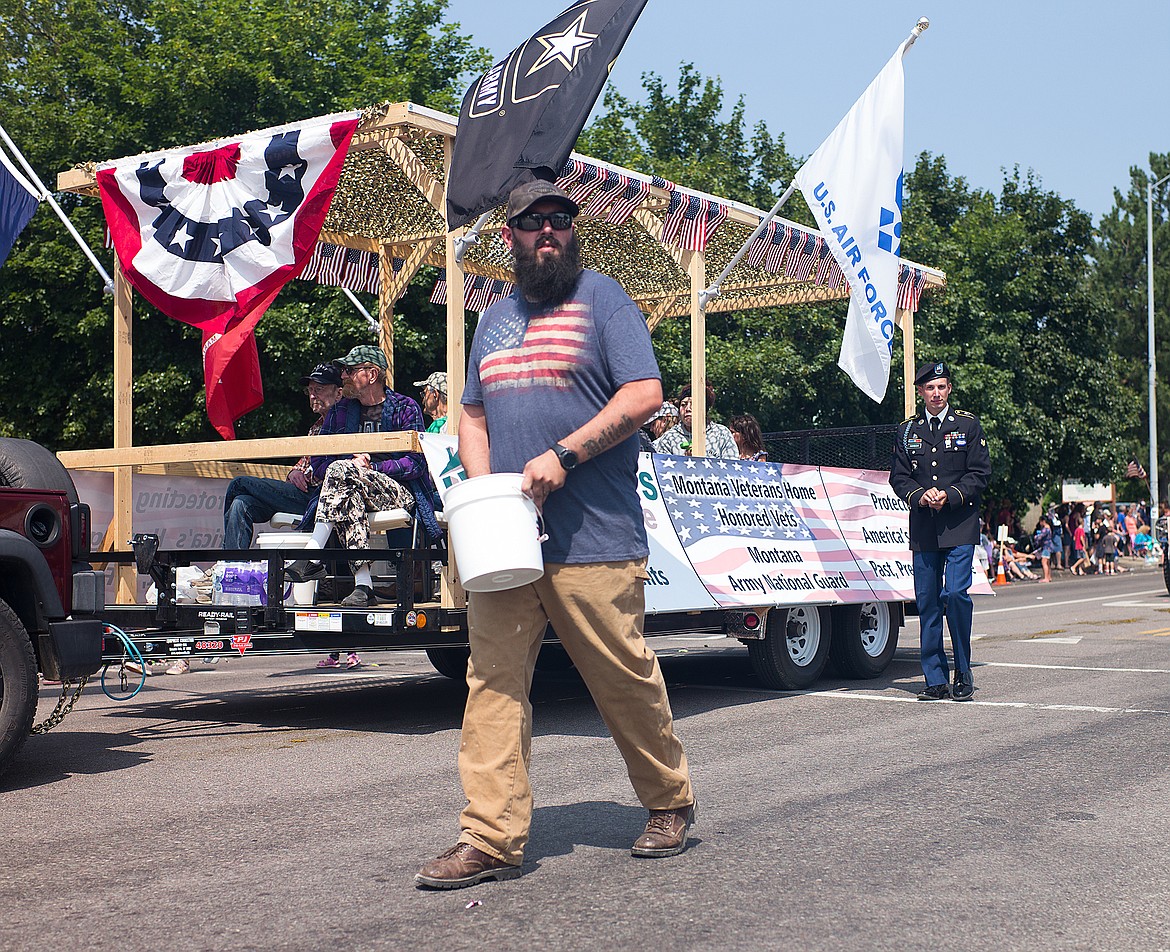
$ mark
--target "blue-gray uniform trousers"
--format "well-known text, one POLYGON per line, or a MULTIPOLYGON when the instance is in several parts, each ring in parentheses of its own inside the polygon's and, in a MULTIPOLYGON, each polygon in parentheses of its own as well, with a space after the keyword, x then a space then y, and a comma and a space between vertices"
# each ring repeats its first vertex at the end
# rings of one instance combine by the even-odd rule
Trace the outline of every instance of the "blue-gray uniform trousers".
POLYGON ((970 672, 973 603, 968 590, 971 582, 974 545, 961 545, 932 551, 914 551, 913 556, 915 593, 920 625, 921 663, 927 685, 947 684, 949 680, 947 655, 943 643, 943 619, 945 615, 951 637, 956 672, 966 675, 970 672))

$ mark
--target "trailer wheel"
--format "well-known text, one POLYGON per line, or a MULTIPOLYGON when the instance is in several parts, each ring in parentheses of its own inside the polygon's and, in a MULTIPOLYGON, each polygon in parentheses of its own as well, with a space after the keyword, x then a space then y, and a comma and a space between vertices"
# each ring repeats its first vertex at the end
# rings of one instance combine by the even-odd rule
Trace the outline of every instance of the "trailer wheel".
POLYGON ((1168 543, 1163 554, 1163 563, 1162 563, 1164 582, 1169 594, 1170 592, 1170 543, 1168 543))
POLYGON ((7 604, 0 600, 0 773, 1 775, 29 736, 35 718, 37 699, 37 666, 33 647, 25 628, 18 617, 7 604))
POLYGON ((0 486, 15 488, 38 489, 65 492, 70 502, 74 504, 79 502, 75 486, 68 472, 55 455, 35 442, 13 438, 0 438, 0 486))
POLYGON ((887 603, 881 602, 867 602, 857 605, 843 605, 832 608, 833 637, 830 651, 831 663, 843 678, 870 679, 880 676, 892 661, 898 643, 898 627, 887 603))
POLYGON ((450 679, 465 682, 470 654, 470 649, 466 647, 436 647, 424 649, 428 659, 438 673, 450 679))
POLYGON ((821 675, 829 658, 832 626, 830 610, 824 607, 798 606, 787 609, 773 609, 769 614, 765 639, 748 641, 749 658, 755 672, 768 688, 781 690, 796 690, 810 686, 821 675))

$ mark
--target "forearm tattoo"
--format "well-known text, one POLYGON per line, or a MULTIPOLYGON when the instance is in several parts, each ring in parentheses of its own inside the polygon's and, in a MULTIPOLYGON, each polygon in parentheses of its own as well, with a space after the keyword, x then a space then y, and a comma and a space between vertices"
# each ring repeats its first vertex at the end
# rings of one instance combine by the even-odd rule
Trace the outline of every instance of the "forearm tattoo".
POLYGON ((614 445, 624 440, 636 431, 637 427, 633 420, 627 415, 623 414, 618 422, 606 426, 596 438, 585 440, 584 447, 587 457, 591 459, 599 455, 614 445))

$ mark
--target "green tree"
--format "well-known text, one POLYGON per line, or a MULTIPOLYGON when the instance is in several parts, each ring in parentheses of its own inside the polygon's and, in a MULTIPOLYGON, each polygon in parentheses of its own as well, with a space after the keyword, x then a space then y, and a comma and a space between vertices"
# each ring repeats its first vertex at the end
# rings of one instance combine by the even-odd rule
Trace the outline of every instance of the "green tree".
MULTIPOLYGON (((488 61, 453 24, 442 22, 447 0, 212 0, 198 5, 170 0, 0 0, 0 44, 7 64, 0 96, 0 120, 51 188, 58 171, 86 162, 190 143, 388 100, 410 100, 453 109, 461 98, 460 77, 488 61)), ((16 385, 6 394, 0 432, 33 438, 56 449, 108 445, 112 438, 112 307, 96 276, 48 209, 39 211, 0 272, 0 376, 16 385)), ((307 366, 371 339, 364 320, 336 290, 293 281, 262 320, 257 330, 267 401, 236 427, 241 436, 303 431, 309 416, 296 382, 307 366)), ((206 420, 198 332, 159 314, 135 299, 135 441, 142 443, 215 438, 206 420)), ((433 316, 421 290, 412 289, 396 309, 400 380, 433 368, 444 343, 425 331, 433 316)), ((98 201, 63 195, 62 203, 92 247, 102 246, 104 222, 98 201)))
MULTIPOLYGON (((1111 479, 1125 460, 1135 417, 1134 394, 1118 381, 1117 328, 1093 282, 1091 217, 1017 169, 1005 177, 1001 195, 970 188, 964 178, 949 175, 944 158, 924 154, 907 176, 902 252, 908 258, 942 268, 949 277, 945 293, 924 295, 915 323, 917 356, 954 362, 957 368, 956 404, 982 416, 996 464, 991 493, 1032 500, 1063 476, 1111 479)), ((767 430, 894 422, 902 416, 901 349, 896 347, 886 399, 878 405, 862 394, 836 366, 847 306, 838 304, 708 315, 707 374, 718 393, 715 416, 750 410, 767 430)), ((684 63, 674 92, 653 72, 643 75, 644 102, 634 102, 613 90, 606 96, 606 112, 582 135, 581 151, 762 208, 770 208, 801 163, 761 122, 748 137, 742 97, 728 111, 719 79, 705 79, 684 63)), ((689 379, 689 328, 686 320, 665 322, 654 332, 655 345, 668 391, 689 379)), ((812 218, 799 196, 784 208, 784 217, 811 224, 812 218)))
POLYGON ((925 297, 915 323, 919 359, 943 359, 956 364, 955 404, 980 415, 989 438, 994 468, 991 495, 1004 495, 1016 501, 1035 499, 1063 477, 1111 480, 1123 466, 1130 446, 1126 439, 1136 413, 1134 393, 1120 382, 1116 324, 1092 281, 1093 232, 1090 216, 1017 169, 1005 177, 1001 196, 968 187, 964 179, 949 176, 944 158, 923 153, 907 180, 903 253, 916 260, 936 262, 948 272, 946 294, 925 297))
MULTIPOLYGON (((1114 191, 1114 207, 1098 224, 1098 237, 1094 251, 1096 262, 1094 283, 1117 325, 1117 348, 1121 359, 1119 384, 1139 395, 1140 412, 1127 434, 1134 454, 1141 462, 1149 459, 1148 382, 1148 280, 1147 247, 1147 185, 1170 173, 1170 153, 1149 154, 1149 171, 1132 166, 1128 192, 1114 191)), ((1156 366, 1164 380, 1170 361, 1170 213, 1170 182, 1153 191, 1154 277, 1156 366)), ((1170 390, 1163 386, 1157 390, 1159 499, 1166 499, 1170 468, 1170 390)))

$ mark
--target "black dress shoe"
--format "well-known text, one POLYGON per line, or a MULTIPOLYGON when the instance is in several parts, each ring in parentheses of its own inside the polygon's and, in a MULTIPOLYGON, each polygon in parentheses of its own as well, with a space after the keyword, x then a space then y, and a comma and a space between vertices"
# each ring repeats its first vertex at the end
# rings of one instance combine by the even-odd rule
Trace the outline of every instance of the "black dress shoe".
POLYGON ((323 563, 313 562, 302 559, 286 565, 284 572, 286 579, 292 582, 297 583, 323 579, 327 577, 327 570, 323 563))
POLYGON ((964 673, 956 672, 954 679, 954 684, 952 692, 953 699, 957 701, 968 701, 972 699, 974 690, 973 679, 970 672, 964 673))
POLYGON ((933 685, 929 685, 916 697, 920 700, 929 701, 934 701, 946 699, 950 697, 950 693, 947 683, 933 685))

